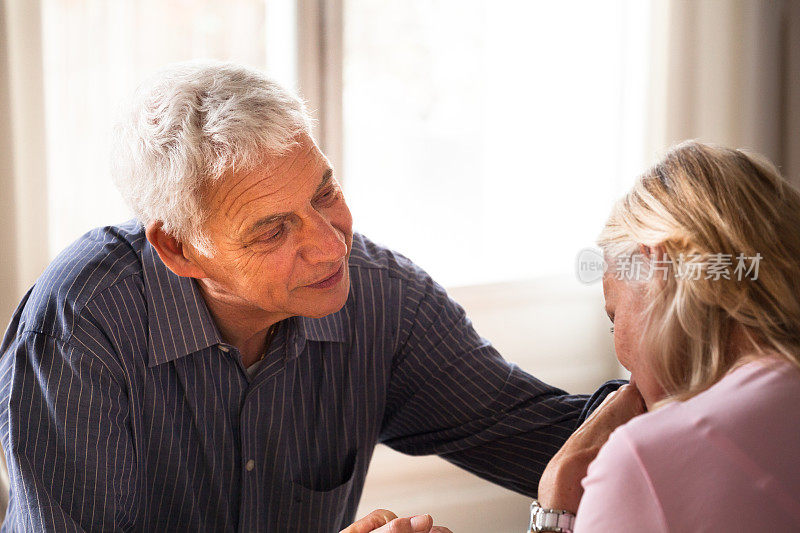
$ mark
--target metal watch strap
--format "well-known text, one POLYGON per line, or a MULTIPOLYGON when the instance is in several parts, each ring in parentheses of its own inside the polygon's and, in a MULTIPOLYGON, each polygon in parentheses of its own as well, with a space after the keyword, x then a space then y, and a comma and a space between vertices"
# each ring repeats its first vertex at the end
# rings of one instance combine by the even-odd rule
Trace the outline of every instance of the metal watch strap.
POLYGON ((573 513, 563 510, 542 508, 537 500, 534 500, 531 505, 530 516, 529 532, 543 532, 566 533, 572 533, 575 516, 573 513))

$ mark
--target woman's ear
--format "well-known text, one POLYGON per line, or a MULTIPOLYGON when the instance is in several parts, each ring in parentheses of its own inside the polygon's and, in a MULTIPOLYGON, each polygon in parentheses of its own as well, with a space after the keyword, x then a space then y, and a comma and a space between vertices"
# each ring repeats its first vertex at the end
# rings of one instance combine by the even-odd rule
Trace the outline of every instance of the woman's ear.
POLYGON ((174 273, 178 276, 196 278, 200 279, 207 277, 203 269, 194 262, 187 254, 183 244, 170 235, 163 231, 162 225, 159 221, 149 225, 145 231, 147 239, 154 248, 165 265, 174 273))
POLYGON ((660 285, 664 285, 667 281, 667 277, 674 274, 674 269, 676 265, 672 264, 671 258, 667 254, 665 247, 661 244, 650 246, 639 244, 639 250, 648 271, 648 278, 654 280, 660 285))

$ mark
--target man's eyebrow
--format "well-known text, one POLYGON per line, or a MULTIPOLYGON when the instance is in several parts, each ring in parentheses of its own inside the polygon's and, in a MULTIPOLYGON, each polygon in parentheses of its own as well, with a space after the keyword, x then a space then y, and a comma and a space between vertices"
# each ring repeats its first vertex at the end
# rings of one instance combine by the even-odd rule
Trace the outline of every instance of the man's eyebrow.
MULTIPOLYGON (((289 216, 291 213, 287 212, 283 212, 267 216, 260 219, 250 226, 246 233, 249 235, 254 233, 261 229, 281 220, 289 216)), ((332 168, 328 168, 324 173, 315 191, 315 195, 330 182, 333 176, 332 168)))
POLYGON ((319 184, 316 189, 315 194, 327 185, 331 180, 333 176, 333 172, 331 168, 327 168, 323 174, 319 184))
POLYGON ((261 229, 281 220, 285 218, 291 214, 289 213, 277 213, 260 219, 250 226, 246 233, 249 235, 254 233, 261 229))

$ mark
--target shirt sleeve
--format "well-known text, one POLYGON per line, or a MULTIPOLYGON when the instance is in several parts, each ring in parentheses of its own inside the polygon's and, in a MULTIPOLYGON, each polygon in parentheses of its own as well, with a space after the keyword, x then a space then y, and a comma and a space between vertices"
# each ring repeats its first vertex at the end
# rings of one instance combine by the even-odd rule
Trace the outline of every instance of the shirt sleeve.
POLYGON ((125 389, 118 380, 117 373, 100 344, 74 345, 38 332, 23 332, 4 343, 0 365, 0 436, 8 465, 11 485, 11 498, 2 531, 118 531, 131 527, 135 511, 135 473, 134 448, 128 423, 128 403, 125 389))
POLYGON ((418 303, 402 318, 408 328, 395 354, 381 433, 381 441, 396 450, 412 455, 435 454, 479 476, 510 489, 534 497, 542 471, 551 458, 577 426, 588 396, 571 396, 538 380, 502 358, 489 342, 478 335, 461 307, 448 296, 442 287, 426 276, 423 282, 409 286, 410 299, 418 292, 418 303))
POLYGON ((586 476, 582 482, 584 493, 576 517, 574 533, 603 532, 616 533, 645 531, 656 533, 668 531, 662 508, 654 490, 652 482, 635 449, 622 427, 614 431, 595 459, 590 465, 586 476))

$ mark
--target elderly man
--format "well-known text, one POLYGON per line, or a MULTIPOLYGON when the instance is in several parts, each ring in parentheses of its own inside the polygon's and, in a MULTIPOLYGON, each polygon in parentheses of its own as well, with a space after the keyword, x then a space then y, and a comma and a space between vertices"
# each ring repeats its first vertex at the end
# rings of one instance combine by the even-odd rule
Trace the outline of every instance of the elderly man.
MULTIPOLYGON (((300 101, 257 72, 228 64, 194 63, 170 67, 141 88, 116 135, 116 181, 137 217, 127 224, 97 229, 80 238, 55 259, 20 303, 2 345, 0 431, 13 487, 4 531, 336 531, 352 522, 374 446, 380 442, 407 454, 436 454, 478 475, 514 490, 534 495, 543 467, 588 413, 587 396, 570 396, 537 380, 506 361, 475 332, 463 311, 428 275, 404 257, 353 232, 351 216, 331 167, 310 136, 308 113, 300 101)), ((430 531, 428 518, 398 522, 393 530, 430 531)), ((373 516, 348 530, 369 531, 391 518, 373 516)))

